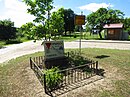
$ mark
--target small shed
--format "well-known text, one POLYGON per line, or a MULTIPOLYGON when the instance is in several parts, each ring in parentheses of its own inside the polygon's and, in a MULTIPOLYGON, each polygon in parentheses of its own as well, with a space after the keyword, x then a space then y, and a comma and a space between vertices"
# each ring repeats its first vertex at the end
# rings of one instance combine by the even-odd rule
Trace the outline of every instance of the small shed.
POLYGON ((102 27, 107 30, 104 32, 106 32, 105 35, 105 39, 118 40, 122 40, 123 38, 123 29, 124 25, 121 23, 117 23, 119 24, 106 24, 102 27))

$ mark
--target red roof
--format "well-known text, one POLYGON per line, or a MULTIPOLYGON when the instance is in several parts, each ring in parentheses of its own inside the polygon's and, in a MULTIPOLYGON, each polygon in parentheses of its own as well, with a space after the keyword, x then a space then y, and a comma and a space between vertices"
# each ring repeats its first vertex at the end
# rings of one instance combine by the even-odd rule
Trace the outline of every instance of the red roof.
POLYGON ((123 28, 123 24, 119 23, 120 24, 106 24, 102 27, 104 28, 108 28, 106 29, 111 28, 123 28))

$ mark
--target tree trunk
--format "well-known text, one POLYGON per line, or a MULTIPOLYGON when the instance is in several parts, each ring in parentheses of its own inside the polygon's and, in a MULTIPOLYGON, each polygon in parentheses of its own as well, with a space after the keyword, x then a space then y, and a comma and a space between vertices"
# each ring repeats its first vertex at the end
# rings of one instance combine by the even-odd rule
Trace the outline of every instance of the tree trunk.
POLYGON ((101 31, 103 30, 101 30, 98 32, 99 34, 100 39, 102 39, 101 31))
POLYGON ((65 36, 68 34, 66 32, 68 31, 65 31, 65 36))

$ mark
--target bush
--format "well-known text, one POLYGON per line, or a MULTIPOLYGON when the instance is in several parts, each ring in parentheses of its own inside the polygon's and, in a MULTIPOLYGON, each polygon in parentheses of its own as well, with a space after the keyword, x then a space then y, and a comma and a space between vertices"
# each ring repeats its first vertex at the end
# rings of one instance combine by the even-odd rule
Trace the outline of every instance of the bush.
POLYGON ((11 39, 7 41, 6 40, 6 44, 17 44, 22 43, 20 39, 11 39))
POLYGON ((45 75, 46 81, 46 85, 48 89, 52 90, 59 87, 61 82, 62 82, 63 76, 63 74, 59 73, 59 68, 58 67, 54 67, 54 68, 49 69, 45 71, 44 72, 46 76, 45 75))
POLYGON ((70 63, 74 65, 75 66, 83 65, 91 62, 91 61, 80 54, 80 52, 69 52, 69 59, 70 63))

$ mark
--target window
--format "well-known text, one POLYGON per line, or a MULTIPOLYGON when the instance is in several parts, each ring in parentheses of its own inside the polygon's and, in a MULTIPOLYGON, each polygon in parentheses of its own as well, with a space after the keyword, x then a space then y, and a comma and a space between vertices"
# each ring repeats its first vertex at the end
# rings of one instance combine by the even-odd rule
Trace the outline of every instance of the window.
POLYGON ((108 32, 108 34, 114 34, 114 30, 113 29, 109 29, 108 32))

